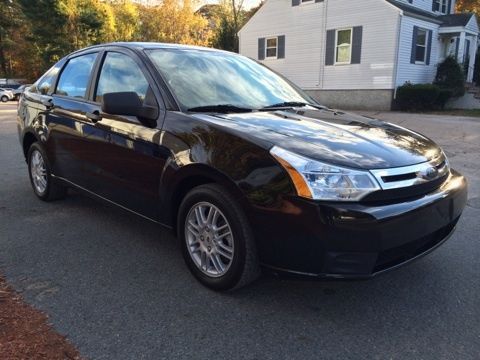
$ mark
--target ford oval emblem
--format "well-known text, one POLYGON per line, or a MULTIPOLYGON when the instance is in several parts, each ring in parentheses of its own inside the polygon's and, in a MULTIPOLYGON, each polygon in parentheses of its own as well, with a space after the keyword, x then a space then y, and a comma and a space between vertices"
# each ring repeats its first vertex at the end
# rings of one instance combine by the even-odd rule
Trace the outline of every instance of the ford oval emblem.
POLYGON ((438 170, 434 167, 430 167, 421 172, 421 177, 426 180, 432 180, 436 178, 438 174, 438 170))

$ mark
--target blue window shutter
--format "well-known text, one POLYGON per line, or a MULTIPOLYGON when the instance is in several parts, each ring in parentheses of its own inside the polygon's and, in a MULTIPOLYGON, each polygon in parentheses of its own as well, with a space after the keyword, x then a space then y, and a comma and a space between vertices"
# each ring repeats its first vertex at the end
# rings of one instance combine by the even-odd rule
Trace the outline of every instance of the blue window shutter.
POLYGON ((330 65, 334 65, 335 57, 335 30, 328 30, 327 33, 326 40, 325 65, 329 66, 330 65))
POLYGON ((464 54, 463 63, 466 63, 468 66, 468 61, 470 57, 470 51, 471 41, 467 39, 465 45, 464 54))
POLYGON ((426 65, 430 65, 431 54, 432 42, 433 38, 432 40, 433 31, 432 30, 428 30, 427 35, 428 35, 427 42, 427 48, 426 61, 426 65))
POLYGON ((458 60, 459 51, 460 39, 458 36, 456 39, 455 59, 456 59, 458 63, 459 59, 458 60))
POLYGON ((258 41, 258 59, 260 60, 264 60, 265 58, 265 38, 259 38, 258 41))
POLYGON ((413 31, 412 43, 411 54, 411 64, 415 64, 416 58, 416 48, 418 33, 418 27, 416 26, 414 26, 413 31))
POLYGON ((285 35, 280 35, 282 36, 278 36, 278 41, 277 58, 281 59, 284 58, 285 58, 285 35))
POLYGON ((453 11, 452 10, 452 0, 449 0, 448 3, 448 9, 447 14, 451 14, 455 12, 453 11))
POLYGON ((300 5, 300 0, 292 0, 292 6, 296 6, 300 5))
POLYGON ((352 51, 351 64, 360 64, 361 62, 362 41, 363 33, 363 26, 353 27, 352 42, 352 51))

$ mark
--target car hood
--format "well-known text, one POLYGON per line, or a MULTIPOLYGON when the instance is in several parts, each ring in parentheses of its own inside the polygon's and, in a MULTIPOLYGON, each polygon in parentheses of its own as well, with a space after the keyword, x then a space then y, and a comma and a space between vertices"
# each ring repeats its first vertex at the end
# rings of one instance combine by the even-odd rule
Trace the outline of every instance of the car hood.
POLYGON ((259 139, 314 159, 348 167, 364 169, 373 169, 408 166, 428 161, 439 156, 442 151, 433 141, 422 135, 390 123, 349 113, 331 110, 303 109, 235 114, 196 114, 195 117, 226 127, 235 132, 259 139))

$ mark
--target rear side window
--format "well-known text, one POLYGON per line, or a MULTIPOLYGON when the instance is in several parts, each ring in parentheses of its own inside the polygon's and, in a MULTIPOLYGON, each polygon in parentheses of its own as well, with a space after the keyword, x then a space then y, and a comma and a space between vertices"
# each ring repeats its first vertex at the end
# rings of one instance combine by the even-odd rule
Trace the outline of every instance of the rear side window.
POLYGON ((144 100, 149 86, 148 82, 138 64, 129 56, 121 53, 109 52, 106 56, 101 71, 95 97, 95 101, 100 102, 102 101, 103 94, 115 92, 136 92, 142 101, 144 100))
POLYGON ((80 98, 85 98, 89 80, 97 54, 93 53, 80 56, 70 59, 61 74, 57 85, 56 94, 66 96, 80 98))

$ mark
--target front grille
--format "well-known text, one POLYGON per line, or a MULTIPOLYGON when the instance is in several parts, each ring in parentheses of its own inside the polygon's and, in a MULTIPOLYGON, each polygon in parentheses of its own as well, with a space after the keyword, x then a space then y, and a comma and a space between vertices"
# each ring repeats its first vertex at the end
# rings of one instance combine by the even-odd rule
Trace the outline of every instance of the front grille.
POLYGON ((430 161, 418 164, 408 166, 393 168, 369 170, 377 180, 383 190, 396 189, 426 183, 441 178, 449 173, 449 167, 448 162, 444 154, 442 152, 439 156, 430 161))
POLYGON ((374 270, 374 273, 396 266, 426 252, 438 244, 449 235, 454 228, 458 220, 458 218, 453 221, 453 222, 430 234, 421 238, 406 244, 393 248, 382 251, 378 256, 374 270))
POLYGON ((432 192, 438 189, 445 181, 448 177, 448 174, 442 177, 435 180, 429 182, 411 186, 407 187, 392 189, 375 191, 375 192, 369 194, 360 201, 363 203, 368 203, 377 202, 381 203, 393 201, 404 200, 416 198, 432 192))
POLYGON ((386 183, 401 181, 413 179, 417 178, 416 177, 416 173, 408 173, 406 174, 395 175, 387 176, 382 176, 382 180, 386 183))
POLYGON ((382 190, 377 191, 370 194, 363 198, 362 202, 376 202, 392 201, 418 197, 434 191, 440 187, 443 182, 447 179, 450 173, 449 165, 445 156, 442 152, 438 157, 430 161, 418 164, 402 167, 370 170, 371 174, 376 178, 382 190))

